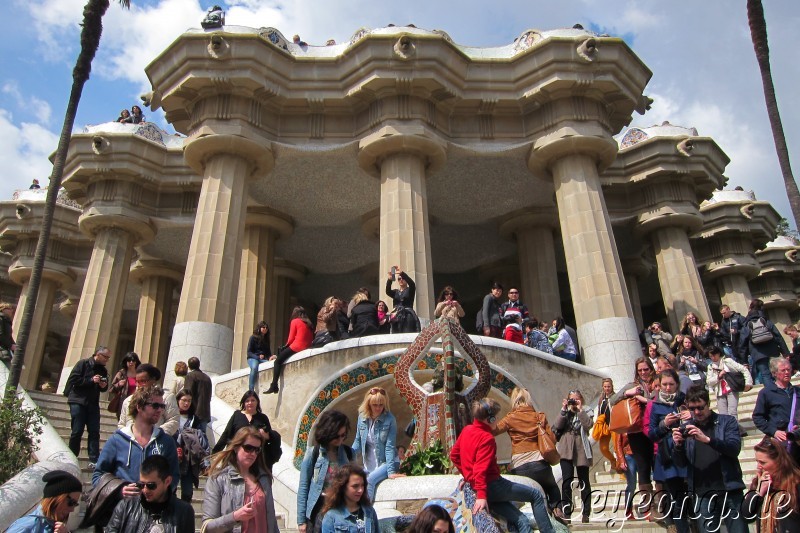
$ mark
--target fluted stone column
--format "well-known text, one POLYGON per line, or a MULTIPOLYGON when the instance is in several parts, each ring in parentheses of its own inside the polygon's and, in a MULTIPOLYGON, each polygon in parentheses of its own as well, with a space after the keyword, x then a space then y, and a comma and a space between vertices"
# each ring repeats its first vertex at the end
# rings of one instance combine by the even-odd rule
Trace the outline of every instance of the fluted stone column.
POLYGON ((656 229, 652 232, 651 237, 656 256, 659 281, 666 310, 670 325, 670 331, 678 331, 682 320, 691 311, 706 321, 711 317, 708 304, 686 230, 681 227, 667 226, 656 229))
MULTIPOLYGON (((25 351, 25 360, 20 379, 21 386, 29 390, 36 390, 38 377, 42 363, 52 311, 57 291, 69 288, 74 282, 76 277, 73 271, 67 266, 47 258, 45 262, 36 303, 34 307, 31 325, 31 331, 25 351)), ((17 258, 11 265, 8 271, 10 280, 22 286, 12 327, 15 332, 20 331, 23 311, 26 305, 33 259, 29 257, 17 258)))
POLYGON ((360 141, 359 164, 368 172, 381 178, 380 220, 380 253, 379 282, 383 283, 392 265, 399 265, 416 283, 415 309, 420 318, 429 319, 433 316, 434 298, 426 185, 425 181, 432 168, 441 164, 445 158, 445 144, 425 128, 416 126, 386 127, 360 141))
POLYGON ((616 152, 616 142, 590 127, 587 136, 581 136, 573 129, 565 129, 537 141, 532 150, 528 165, 538 175, 551 175, 553 180, 579 339, 586 364, 608 372, 615 381, 624 382, 629 379, 633 362, 641 353, 636 326, 598 174, 598 165, 610 163, 616 152))
POLYGON ((273 283, 273 291, 269 296, 270 303, 269 308, 275 317, 274 325, 271 324, 274 348, 283 344, 287 341, 291 313, 293 306, 292 285, 302 283, 306 275, 306 269, 301 265, 276 257, 272 273, 273 283))
POLYGON ((166 371, 170 330, 173 320, 172 314, 174 290, 183 280, 183 269, 162 261, 146 260, 139 260, 132 266, 130 275, 131 280, 142 284, 137 325, 134 341, 134 351, 139 355, 141 360, 157 366, 162 372, 166 371))
POLYGON ((744 275, 738 274, 720 275, 716 281, 722 304, 728 306, 733 310, 739 312, 745 316, 752 298, 747 279, 744 275))
POLYGON ((531 312, 531 316, 537 316, 544 320, 549 320, 562 314, 555 253, 555 241, 553 232, 558 223, 556 211, 543 208, 543 212, 519 214, 500 224, 500 234, 508 236, 511 232, 515 236, 518 248, 521 301, 527 305, 531 312))
POLYGON ((242 248, 241 270, 234 330, 234 343, 233 364, 234 368, 243 368, 247 366, 247 344, 256 324, 264 318, 270 324, 273 349, 278 346, 275 337, 275 320, 277 316, 273 307, 275 288, 275 278, 272 274, 274 267, 274 255, 275 241, 279 238, 284 238, 292 233, 292 222, 290 218, 263 207, 250 207, 248 209, 242 248))
POLYGON ((242 251, 241 245, 245 225, 247 180, 266 175, 274 164, 270 147, 236 135, 216 134, 192 139, 185 147, 185 158, 188 164, 204 178, 199 199, 176 321, 170 348, 165 384, 170 384, 174 378, 174 362, 194 356, 200 358, 203 371, 213 376, 231 371, 231 355, 242 251))
MULTIPOLYGON (((66 378, 74 365, 81 359, 90 356, 98 346, 116 347, 134 245, 138 238, 130 230, 109 225, 100 227, 96 230, 93 250, 71 334, 67 354, 58 389, 63 390, 66 378)), ((112 353, 112 357, 107 364, 110 369, 115 368, 118 354, 112 353)), ((109 217, 110 224, 114 217, 109 217)))

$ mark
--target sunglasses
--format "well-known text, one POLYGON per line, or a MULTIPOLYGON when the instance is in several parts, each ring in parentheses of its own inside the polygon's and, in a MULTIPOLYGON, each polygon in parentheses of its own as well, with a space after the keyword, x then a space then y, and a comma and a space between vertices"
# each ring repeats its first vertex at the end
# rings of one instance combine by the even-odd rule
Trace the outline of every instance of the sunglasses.
POLYGON ((247 444, 243 444, 245 445, 242 445, 242 449, 247 453, 260 453, 261 451, 261 447, 259 446, 255 446, 247 444))
POLYGON ((164 403, 148 402, 144 404, 146 405, 150 405, 154 409, 166 409, 167 405, 164 403))
POLYGON ((518 294, 518 291, 509 291, 508 294, 518 294))
POLYGON ((707 406, 703 405, 704 406, 687 406, 686 409, 691 412, 701 412, 705 410, 707 406))
POLYGON ((378 388, 377 387, 369 389, 369 393, 370 395, 381 394, 386 395, 386 390, 382 388, 378 388))
POLYGON ((146 488, 149 490, 155 490, 158 486, 159 485, 155 482, 141 482, 141 481, 136 483, 137 488, 141 489, 146 488))
POLYGON ((79 505, 79 501, 74 499, 70 496, 67 496, 67 502, 66 502, 69 507, 76 507, 79 505))

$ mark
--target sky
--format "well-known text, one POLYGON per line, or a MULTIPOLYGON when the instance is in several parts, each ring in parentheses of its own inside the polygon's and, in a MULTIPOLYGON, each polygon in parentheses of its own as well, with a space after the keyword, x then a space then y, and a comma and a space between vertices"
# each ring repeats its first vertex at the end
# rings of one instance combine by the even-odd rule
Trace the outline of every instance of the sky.
MULTIPOLYGON (((384 0, 233 0, 216 3, 225 8, 227 25, 277 28, 288 38, 297 33, 309 44, 324 44, 329 38, 344 43, 360 28, 380 28, 392 23, 446 31, 457 44, 473 46, 500 46, 510 43, 528 29, 546 30, 580 25, 598 32, 622 37, 654 73, 644 93, 656 100, 645 116, 635 115, 631 126, 646 127, 668 120, 673 124, 697 128, 700 135, 712 137, 732 160, 726 170, 730 188, 740 185, 773 204, 781 215, 791 219, 763 98, 762 86, 749 32, 745 0, 707 0, 688 2, 601 0, 507 0, 489 3, 484 0, 391 2, 384 0)), ((71 85, 71 73, 79 48, 79 29, 85 0, 6 0, 5 51, 0 69, 0 199, 10 199, 15 189, 26 189, 34 177, 45 185, 52 166, 47 158, 55 150, 71 85)), ((211 0, 131 0, 130 11, 111 0, 97 57, 79 107, 75 129, 116 119, 120 110, 139 103, 138 95, 151 89, 143 69, 186 29, 198 28, 211 0)), ((800 4, 795 0, 765 0, 764 5, 769 38, 772 71, 790 155, 800 174, 800 100, 795 96, 800 74, 793 37, 800 23, 800 4)), ((145 111, 147 118, 172 133, 161 112, 145 111)))

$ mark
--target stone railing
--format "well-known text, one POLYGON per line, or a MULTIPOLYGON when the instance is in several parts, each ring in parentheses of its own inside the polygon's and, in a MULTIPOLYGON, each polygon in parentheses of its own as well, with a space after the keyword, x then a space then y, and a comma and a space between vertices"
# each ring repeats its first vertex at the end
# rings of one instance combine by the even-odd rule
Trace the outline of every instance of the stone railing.
MULTIPOLYGON (((38 202, 45 203, 48 188, 41 188, 39 189, 25 189, 15 190, 12 196, 11 201, 17 201, 38 202)), ((61 189, 57 197, 57 204, 77 209, 82 211, 82 206, 77 202, 68 197, 65 189, 61 189)))
MULTIPOLYGON (((34 454, 37 461, 0 486, 0 518, 0 531, 4 531, 18 518, 24 515, 37 505, 41 499, 44 483, 41 479, 46 472, 54 470, 66 470, 81 480, 81 473, 77 457, 71 452, 55 429, 45 418, 42 425, 42 434, 38 437, 39 441, 38 449, 34 454)), ((0 391, 4 391, 9 374, 9 370, 4 364, 0 364, 0 391)), ((69 526, 70 530, 76 530, 79 519, 79 512, 73 512, 70 518, 69 526)), ((23 407, 35 409, 36 405, 23 390, 23 407)))

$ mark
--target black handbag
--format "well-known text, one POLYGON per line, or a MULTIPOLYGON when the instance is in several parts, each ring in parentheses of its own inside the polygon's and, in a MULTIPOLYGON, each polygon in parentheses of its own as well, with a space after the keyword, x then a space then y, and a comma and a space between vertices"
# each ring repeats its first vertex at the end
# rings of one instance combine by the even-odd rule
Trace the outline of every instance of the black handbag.
POLYGON ((743 392, 745 388, 745 378, 742 372, 733 370, 725 373, 723 378, 727 383, 732 392, 743 392))

